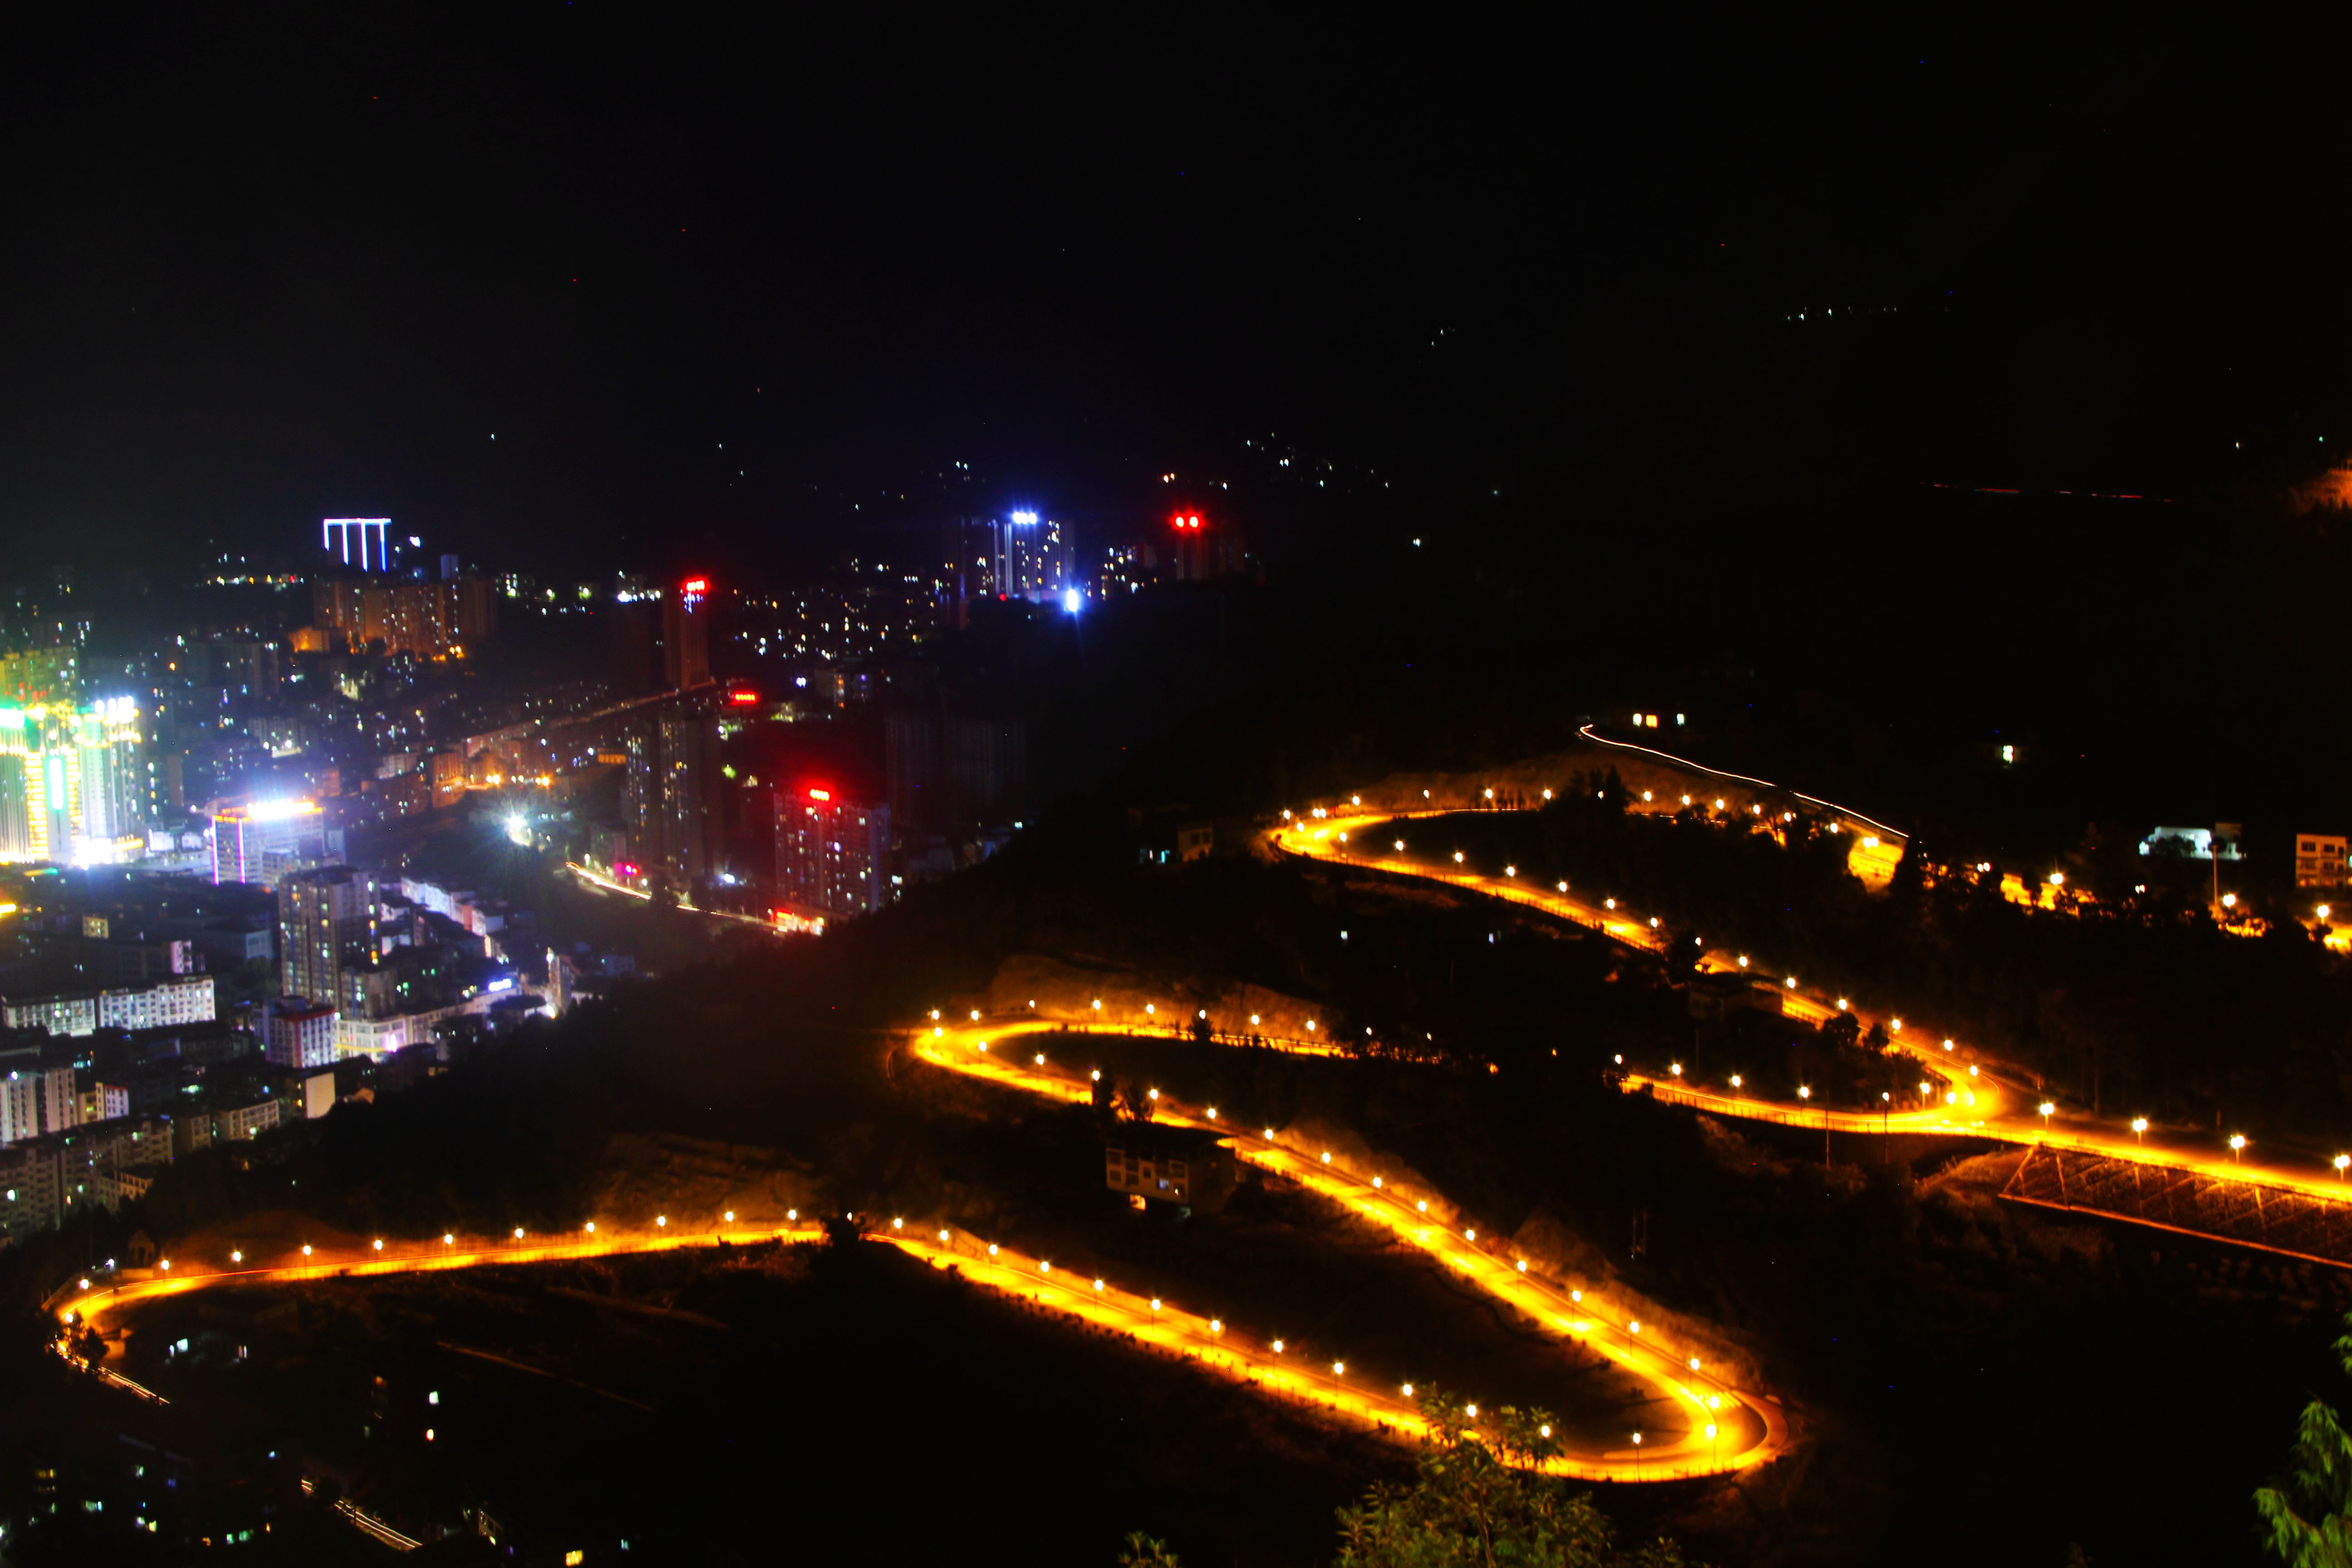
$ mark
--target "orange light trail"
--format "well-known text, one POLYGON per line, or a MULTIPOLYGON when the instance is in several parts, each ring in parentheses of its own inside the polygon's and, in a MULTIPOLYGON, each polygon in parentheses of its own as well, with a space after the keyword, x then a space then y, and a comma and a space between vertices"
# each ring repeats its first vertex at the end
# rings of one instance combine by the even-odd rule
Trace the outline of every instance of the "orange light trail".
MULTIPOLYGON (((954 1268, 974 1285, 1064 1312, 1150 1348, 1193 1361, 1205 1368, 1400 1438, 1423 1436, 1428 1429, 1412 1400, 1252 1341, 1223 1321, 1071 1272, 955 1229, 908 1228, 903 1218, 861 1232, 942 1269, 954 1268)), ((61 1325, 105 1331, 110 1320, 137 1304, 224 1285, 286 1284, 532 1264, 776 1241, 805 1246, 824 1239, 824 1228, 811 1220, 781 1226, 735 1227, 688 1236, 660 1231, 457 1246, 404 1243, 396 1249, 252 1267, 209 1268, 183 1258, 175 1272, 81 1289, 69 1286, 50 1299, 61 1325)), ((1710 1380, 1675 1372, 1648 1345, 1595 1346, 1647 1382, 1669 1387, 1695 1422, 1679 1438, 1597 1456, 1566 1456, 1546 1466, 1553 1473, 1579 1479, 1664 1479, 1745 1468, 1763 1461, 1787 1445, 1786 1423, 1775 1408, 1747 1406, 1710 1380), (1734 1438, 1753 1426, 1766 1436, 1734 1449, 1734 1438), (1713 1444, 1699 1434, 1710 1416, 1723 1432, 1713 1444)), ((1610 1327, 1588 1308, 1577 1307, 1586 1322, 1558 1315, 1562 1331, 1591 1342, 1605 1338, 1610 1327)), ((164 1397, 101 1363, 94 1369, 101 1380, 160 1405, 164 1397)), ((1499 1282, 1482 1278, 1500 1268, 1489 1259, 1463 1257, 1454 1266, 1493 1290, 1499 1282)), ((1514 1274, 1523 1302, 1540 1288, 1514 1274)), ((1297 1178, 1320 1177, 1318 1190, 1334 1186, 1327 1173, 1299 1170, 1297 1178)))
MULTIPOLYGON (((1790 1431, 1776 1404, 1737 1391, 1662 1344, 1654 1328, 1645 1333, 1634 1320, 1603 1310, 1590 1292, 1572 1292, 1433 1220, 1401 1190, 1284 1141, 1278 1130, 1247 1131, 1226 1117, 1163 1096, 1155 1102, 1155 1121, 1230 1136, 1238 1159, 1311 1189, 1432 1258, 1452 1275, 1503 1302, 1557 1337, 1591 1349, 1646 1386, 1689 1423, 1679 1435, 1621 1450, 1566 1455, 1547 1467, 1559 1474, 1586 1479, 1661 1479, 1740 1469, 1765 1462, 1787 1449, 1790 1431)), ((912 1054, 927 1063, 1012 1089, 1073 1103, 1089 1103, 1094 1083, 1078 1069, 1035 1064, 1034 1053, 1002 1048, 1005 1042, 1065 1027, 1050 1018, 1024 1017, 994 1023, 940 1025, 916 1030, 908 1042, 912 1054)), ((1198 1333, 1186 1348, 1207 1364, 1401 1436, 1424 1431, 1416 1408, 1407 1400, 1303 1372, 1295 1361, 1242 1346, 1229 1325, 1221 1334, 1198 1333)), ((1047 1276, 1026 1281, 1032 1289, 1047 1289, 1047 1276)), ((1205 1327, 1196 1313, 1185 1321, 1205 1327)))
MULTIPOLYGON (((1958 1104, 1844 1110, 1713 1090, 1638 1073, 1624 1074, 1622 1088, 1726 1116, 1832 1131, 1968 1136, 2019 1144, 2046 1143, 2154 1167, 2284 1189, 2336 1202, 2352 1201, 2352 1184, 2320 1161, 2292 1156, 2252 1159, 2168 1143, 2163 1129, 2137 1134, 2117 1122, 2063 1110, 2043 1119, 2036 1110, 2041 1098, 2015 1082, 2022 1074, 1962 1046, 1941 1052, 1915 1022, 1910 1030, 1892 1029, 1890 1050, 1909 1058, 1945 1084, 1958 1104)), ((1626 947, 1654 952, 1664 945, 1661 930, 1627 912, 1592 906, 1529 878, 1495 877, 1436 867, 1402 857, 1363 853, 1363 830, 1391 821, 1463 815, 1477 807, 1452 805, 1392 811, 1375 806, 1288 818, 1269 831, 1271 842, 1282 852, 1439 883, 1517 904, 1598 931, 1626 947)), ((1777 990, 1785 1015, 1816 1024, 1842 1010, 1812 988, 1784 985, 1777 990)), ((1711 949, 1702 957, 1701 967, 1726 973, 1738 967, 1737 955, 1711 949)), ((1845 1008, 1862 1026, 1895 1021, 1849 1004, 1845 1008)), ((1768 991, 1774 970, 1751 961, 1748 969, 1768 991)), ((1900 835, 1842 807, 1828 807, 1885 834, 1900 835)), ((1652 753, 1680 766, 1698 767, 1662 752, 1652 753)))

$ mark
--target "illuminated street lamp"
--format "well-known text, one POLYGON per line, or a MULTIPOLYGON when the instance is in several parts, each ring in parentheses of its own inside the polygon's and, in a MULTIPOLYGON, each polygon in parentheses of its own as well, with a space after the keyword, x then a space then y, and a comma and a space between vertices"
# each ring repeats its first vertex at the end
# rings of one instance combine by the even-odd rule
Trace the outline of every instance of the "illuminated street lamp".
POLYGON ((2232 1134, 2228 1142, 2233 1156, 2233 1162, 2242 1162, 2241 1156, 2243 1149, 2248 1143, 2247 1138, 2242 1134, 2232 1134))
POLYGON ((2343 1184, 2347 1167, 2352 1167, 2352 1156, 2340 1153, 2334 1158, 2332 1163, 2338 1176, 2339 1184, 2343 1184))
POLYGON ((2045 1137, 2049 1134, 2051 1121, 2055 1110, 2054 1102, 2044 1100, 2037 1108, 2037 1113, 2043 1119, 2045 1125, 2045 1137))
POLYGON ((2130 1125, 2135 1133, 2136 1142, 2144 1146, 2144 1134, 2149 1124, 2147 1117, 2139 1117, 2133 1119, 2130 1125))

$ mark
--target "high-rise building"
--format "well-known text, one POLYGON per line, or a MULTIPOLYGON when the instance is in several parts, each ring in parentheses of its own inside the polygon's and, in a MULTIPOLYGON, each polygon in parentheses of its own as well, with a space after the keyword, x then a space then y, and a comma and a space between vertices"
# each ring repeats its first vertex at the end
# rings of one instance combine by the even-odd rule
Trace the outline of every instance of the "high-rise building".
POLYGON ((336 1059, 337 1009, 299 996, 274 1000, 267 1005, 265 1023, 265 1050, 267 1059, 274 1065, 294 1068, 332 1067, 336 1059))
POLYGON ((275 887, 289 870, 322 860, 328 852, 322 811, 316 802, 305 799, 255 802, 245 805, 221 807, 215 812, 211 824, 213 882, 250 882, 275 887))
POLYGON ((135 850, 145 815, 146 783, 136 706, 130 698, 109 698, 83 707, 0 707, 0 860, 112 861, 127 849, 135 850))
POLYGON ((711 682, 709 649, 709 579, 697 576, 668 591, 634 585, 624 589, 607 608, 611 679, 614 697, 628 698, 666 689, 691 689, 711 682))
POLYGON ((688 889, 716 869, 715 840, 721 824, 718 723, 715 718, 692 706, 666 708, 659 721, 660 773, 657 797, 659 819, 659 859, 674 888, 688 889))
POLYGON ((456 625, 462 645, 469 648, 496 636, 498 629, 498 597, 490 582, 477 576, 459 576, 453 583, 457 595, 456 625))
POLYGON ((546 1008, 551 1016, 562 1018, 572 1006, 576 979, 576 970, 572 954, 560 952, 551 948, 547 952, 546 1008))
POLYGON ((699 576, 683 582, 676 594, 665 597, 662 604, 662 647, 665 685, 673 689, 690 689, 711 682, 709 650, 709 582, 699 576))
POLYGON ((0 1144, 18 1142, 46 1133, 67 1131, 78 1123, 79 1102, 72 1063, 47 1059, 30 1051, 14 1054, 19 1065, 8 1067, 0 1079, 0 1144))
POLYGON ((1060 523, 1030 510, 1017 510, 992 523, 990 572, 997 596, 1036 603, 1059 602, 1066 592, 1079 589, 1073 553, 1060 523))
POLYGON ((881 910, 891 899, 887 863, 891 842, 891 815, 887 804, 835 801, 828 789, 809 788, 800 792, 779 790, 776 796, 776 886, 782 901, 833 916, 850 916, 881 910))
POLYGON ((898 712, 886 715, 883 721, 885 792, 896 821, 908 828, 928 826, 945 819, 947 804, 941 792, 940 720, 933 713, 898 712))
POLYGON ((959 820, 992 823, 1006 817, 1019 805, 1025 785, 1025 731, 1021 720, 955 719, 947 723, 944 763, 950 807, 959 820))
POLYGON ((386 652, 435 659, 462 657, 466 649, 496 634, 496 600, 489 583, 471 576, 452 581, 406 582, 324 576, 313 583, 313 625, 361 647, 381 641, 386 652))
POLYGON ((79 649, 71 645, 31 648, 0 656, 0 702, 17 707, 70 707, 79 700, 79 649))
POLYGON ((373 873, 343 865, 289 873, 278 884, 280 993, 326 1005, 344 994, 346 973, 373 963, 379 955, 379 889, 373 873))
POLYGON ((719 724, 707 694, 698 698, 680 697, 634 716, 624 735, 623 821, 635 861, 646 872, 657 871, 668 885, 683 892, 718 868, 723 824, 723 785, 719 724))

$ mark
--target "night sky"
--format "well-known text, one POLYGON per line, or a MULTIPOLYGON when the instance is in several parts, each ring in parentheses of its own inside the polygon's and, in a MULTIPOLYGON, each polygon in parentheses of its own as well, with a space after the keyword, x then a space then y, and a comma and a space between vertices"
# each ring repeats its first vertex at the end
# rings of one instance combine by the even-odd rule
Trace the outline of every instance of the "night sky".
POLYGON ((1263 479, 1262 439, 1318 464, 1415 529, 1550 539, 1654 517, 1729 539, 1759 523, 1801 530, 1828 499, 1943 483, 2190 497, 2310 478, 2346 425, 2345 127, 2312 43, 2137 27, 2104 35, 1724 31, 1694 17, 1637 33, 1580 18, 1522 29, 1366 15, 1309 26, 1174 17, 1022 23, 908 13, 859 28, 570 5, 417 17, 171 11, 22 34, 7 62, 7 236, 0 301, 0 513, 18 559, 195 561, 206 538, 236 551, 298 550, 323 513, 383 513, 493 568, 607 569, 719 538, 743 559, 818 559, 858 520, 965 461, 976 510, 1025 500, 1110 527, 1160 505, 1162 471, 1207 484, 1263 479))

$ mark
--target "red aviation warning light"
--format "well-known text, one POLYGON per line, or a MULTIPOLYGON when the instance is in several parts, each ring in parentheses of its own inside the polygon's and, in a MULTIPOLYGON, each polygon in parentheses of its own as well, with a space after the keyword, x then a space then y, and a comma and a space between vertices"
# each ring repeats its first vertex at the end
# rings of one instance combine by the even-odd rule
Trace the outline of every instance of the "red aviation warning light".
POLYGON ((1198 513, 1179 513, 1172 518, 1172 524, 1178 531, 1198 531, 1202 526, 1202 521, 1198 513))
POLYGON ((680 584, 681 605, 688 611, 694 611, 708 595, 709 585, 707 578, 696 577, 685 581, 680 584))
POLYGON ((754 706, 760 701, 758 691, 748 688, 737 687, 730 689, 727 699, 731 706, 754 706))
POLYGON ((823 802, 830 802, 831 795, 828 790, 812 787, 808 792, 809 798, 814 801, 823 802))

